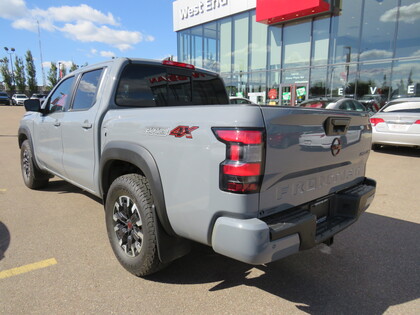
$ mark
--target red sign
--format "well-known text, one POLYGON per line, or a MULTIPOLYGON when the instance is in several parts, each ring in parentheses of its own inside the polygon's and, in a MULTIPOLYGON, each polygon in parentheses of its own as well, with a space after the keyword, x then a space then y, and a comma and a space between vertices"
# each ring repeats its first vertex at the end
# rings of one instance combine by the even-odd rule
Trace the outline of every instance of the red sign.
POLYGON ((257 0, 256 15, 256 21, 267 24, 272 24, 304 17, 331 11, 330 4, 325 0, 257 0))
POLYGON ((268 97, 271 99, 276 99, 278 94, 277 95, 277 90, 275 89, 270 89, 268 93, 268 97))

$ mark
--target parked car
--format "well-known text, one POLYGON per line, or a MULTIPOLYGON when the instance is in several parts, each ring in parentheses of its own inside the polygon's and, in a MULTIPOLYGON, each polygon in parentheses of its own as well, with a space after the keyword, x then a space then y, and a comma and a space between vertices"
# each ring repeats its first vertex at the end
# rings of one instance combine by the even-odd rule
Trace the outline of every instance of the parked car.
POLYGON ((253 102, 246 98, 240 97, 230 97, 230 104, 254 104, 253 102))
POLYGON ((39 99, 41 103, 46 99, 47 95, 45 94, 40 94, 36 93, 34 94, 29 98, 32 99, 39 99))
POLYGON ((10 105, 10 99, 7 93, 5 92, 0 92, 0 104, 9 105, 10 105))
POLYGON ((14 94, 12 97, 12 104, 15 105, 22 105, 22 106, 24 105, 24 101, 28 99, 28 97, 24 94, 14 94))
POLYGON ((415 147, 420 147, 420 97, 415 98, 402 98, 391 101, 370 118, 373 131, 372 140, 372 148, 376 150, 382 145, 404 146, 415 147))
POLYGON ((379 94, 366 94, 357 100, 361 103, 367 108, 373 111, 373 112, 377 112, 379 109, 385 105, 385 97, 379 94))
POLYGON ((318 99, 312 99, 303 102, 297 105, 301 107, 313 108, 336 109, 340 110, 363 111, 368 111, 366 107, 356 100, 349 98, 320 98, 318 99))

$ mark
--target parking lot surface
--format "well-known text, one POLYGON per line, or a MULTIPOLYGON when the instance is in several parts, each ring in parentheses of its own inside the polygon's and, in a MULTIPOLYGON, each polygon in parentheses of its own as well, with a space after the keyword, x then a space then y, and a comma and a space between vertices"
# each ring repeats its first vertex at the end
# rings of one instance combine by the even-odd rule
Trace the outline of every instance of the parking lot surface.
POLYGON ((114 257, 106 235, 103 207, 100 200, 57 178, 52 179, 47 189, 33 192, 24 186, 20 171, 19 151, 16 136, 20 117, 25 113, 23 107, 0 106, 0 314, 9 314, 254 314, 419 314, 420 306, 420 174, 420 149, 390 148, 371 153, 366 174, 378 181, 376 198, 371 206, 358 222, 337 236, 332 247, 320 246, 265 266, 250 266, 214 253, 210 248, 196 244, 190 254, 172 263, 168 268, 146 279, 138 278, 125 271, 114 257))

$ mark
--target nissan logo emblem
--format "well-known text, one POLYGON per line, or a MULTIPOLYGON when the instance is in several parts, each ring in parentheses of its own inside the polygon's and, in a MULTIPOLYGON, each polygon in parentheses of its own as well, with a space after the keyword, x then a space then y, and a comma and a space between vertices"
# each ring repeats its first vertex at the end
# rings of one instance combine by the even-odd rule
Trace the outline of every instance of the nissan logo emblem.
POLYGON ((337 156, 340 152, 342 148, 342 146, 341 142, 339 138, 335 138, 332 143, 331 146, 331 152, 333 156, 337 156))

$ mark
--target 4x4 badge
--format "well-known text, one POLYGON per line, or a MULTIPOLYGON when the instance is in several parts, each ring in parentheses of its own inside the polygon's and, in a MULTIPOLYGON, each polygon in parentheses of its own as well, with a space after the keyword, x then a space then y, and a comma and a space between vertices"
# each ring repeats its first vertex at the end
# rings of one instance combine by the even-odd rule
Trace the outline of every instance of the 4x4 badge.
POLYGON ((189 139, 192 139, 192 132, 200 127, 196 126, 188 127, 190 126, 178 126, 171 131, 169 135, 175 136, 176 138, 180 138, 184 136, 189 139))
POLYGON ((342 148, 341 140, 339 138, 335 138, 332 143, 331 146, 331 152, 333 156, 337 156, 340 152, 342 148))

